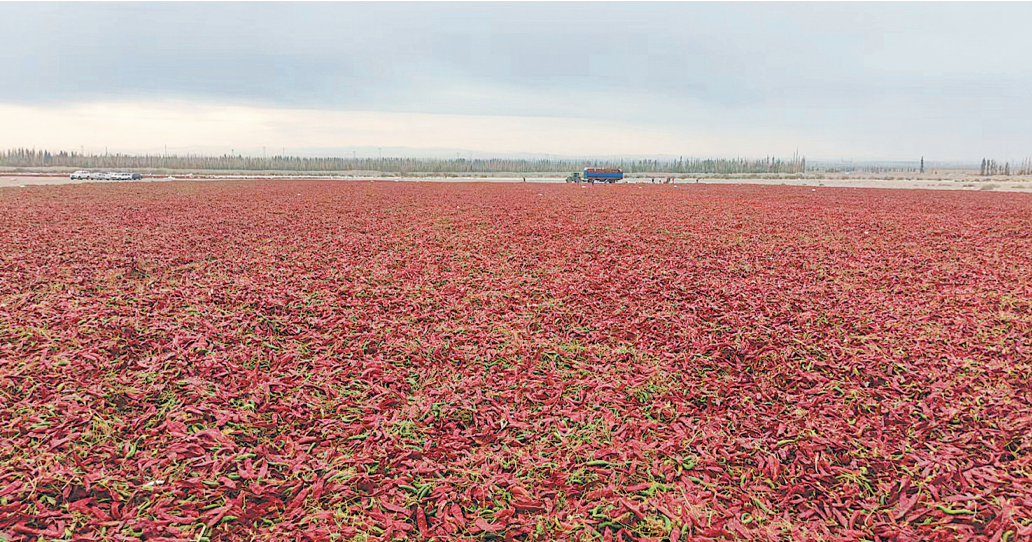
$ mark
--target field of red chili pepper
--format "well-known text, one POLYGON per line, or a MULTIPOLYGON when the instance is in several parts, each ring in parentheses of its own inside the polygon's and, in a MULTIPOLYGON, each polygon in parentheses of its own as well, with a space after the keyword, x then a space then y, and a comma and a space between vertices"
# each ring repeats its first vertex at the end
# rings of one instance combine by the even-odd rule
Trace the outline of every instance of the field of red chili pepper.
POLYGON ((0 540, 709 540, 1030 540, 1032 528, 1032 197, 1010 194, 740 186, 610 186, 273 181, 49 186, 0 189, 0 540))

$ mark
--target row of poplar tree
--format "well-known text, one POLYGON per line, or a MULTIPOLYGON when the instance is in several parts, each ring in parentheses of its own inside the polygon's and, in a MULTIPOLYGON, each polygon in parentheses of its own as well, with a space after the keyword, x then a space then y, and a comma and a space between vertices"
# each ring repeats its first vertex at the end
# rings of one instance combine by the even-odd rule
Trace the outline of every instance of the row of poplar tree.
POLYGON ((1032 158, 1025 158, 1020 164, 1016 164, 1012 169, 1009 161, 1002 164, 992 159, 982 159, 980 174, 984 176, 1005 175, 1003 176, 1018 175, 1032 175, 1032 158))
POLYGON ((782 159, 771 156, 760 159, 732 158, 680 158, 676 160, 628 159, 591 160, 587 159, 508 159, 504 158, 474 159, 457 158, 451 159, 387 157, 379 158, 305 157, 289 156, 254 157, 239 155, 169 155, 87 154, 74 152, 27 149, 11 149, 0 154, 0 167, 50 167, 124 169, 233 170, 304 172, 374 171, 408 173, 563 173, 581 170, 586 167, 618 167, 628 174, 641 173, 731 174, 746 173, 804 173, 807 167, 805 156, 782 159))

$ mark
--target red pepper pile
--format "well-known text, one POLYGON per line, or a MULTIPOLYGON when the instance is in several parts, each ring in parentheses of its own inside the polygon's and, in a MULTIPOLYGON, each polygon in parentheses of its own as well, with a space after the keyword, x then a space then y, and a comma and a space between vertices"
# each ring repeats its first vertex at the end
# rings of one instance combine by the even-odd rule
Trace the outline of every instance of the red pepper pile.
POLYGON ((0 190, 0 540, 330 540, 453 539, 554 540, 1029 540, 1032 527, 1032 198, 1019 194, 720 186, 607 186, 304 181, 118 184, 32 187, 0 190))

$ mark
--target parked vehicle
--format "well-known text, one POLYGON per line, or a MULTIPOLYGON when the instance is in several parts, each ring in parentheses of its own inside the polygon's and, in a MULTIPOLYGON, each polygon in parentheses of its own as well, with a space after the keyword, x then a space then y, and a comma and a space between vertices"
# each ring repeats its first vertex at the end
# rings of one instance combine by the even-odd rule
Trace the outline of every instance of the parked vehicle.
POLYGON ((618 168, 584 168, 583 173, 575 172, 566 178, 566 182, 571 183, 587 182, 592 184, 596 182, 614 183, 624 178, 622 169, 618 168))
POLYGON ((140 180, 143 178, 142 174, 135 173, 101 172, 91 172, 87 170, 78 170, 70 175, 71 180, 92 180, 105 181, 112 180, 119 181, 140 180))
POLYGON ((591 183, 595 182, 614 183, 624 178, 624 176, 621 168, 585 168, 583 171, 583 178, 591 183))

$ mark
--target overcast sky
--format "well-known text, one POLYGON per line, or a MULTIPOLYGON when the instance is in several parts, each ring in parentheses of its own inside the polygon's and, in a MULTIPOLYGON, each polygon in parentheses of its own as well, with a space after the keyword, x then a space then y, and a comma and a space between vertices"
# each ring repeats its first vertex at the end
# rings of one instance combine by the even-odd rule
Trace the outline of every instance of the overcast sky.
POLYGON ((966 160, 1023 158, 1032 154, 1032 3, 641 3, 5 3, 0 3, 0 148, 31 146, 55 149, 122 152, 193 149, 302 153, 316 149, 396 147, 466 149, 501 155, 526 152, 559 155, 786 156, 796 151, 811 158, 966 160))

